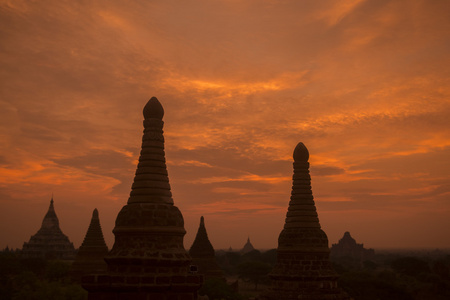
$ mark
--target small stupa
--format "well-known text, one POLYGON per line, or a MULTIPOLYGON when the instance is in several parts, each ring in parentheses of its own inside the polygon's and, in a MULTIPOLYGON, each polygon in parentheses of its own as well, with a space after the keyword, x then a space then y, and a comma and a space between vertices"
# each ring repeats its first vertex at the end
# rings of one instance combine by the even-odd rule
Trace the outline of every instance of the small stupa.
POLYGON ((296 147, 293 154, 294 162, 293 186, 284 228, 279 235, 277 253, 277 263, 269 275, 272 284, 262 298, 273 300, 307 300, 350 299, 337 285, 338 274, 333 270, 329 257, 328 238, 320 225, 311 188, 311 180, 309 172, 309 152, 303 143, 299 143, 296 147))
POLYGON ((71 267, 71 277, 74 282, 81 282, 82 275, 105 273, 108 268, 104 259, 108 252, 108 248, 105 242, 100 223, 98 210, 94 209, 89 227, 82 244, 78 250, 75 260, 71 267))
POLYGON ((165 158, 163 128, 163 120, 164 110, 157 98, 153 97, 148 102, 143 109, 144 119, 144 130, 139 161, 127 203, 118 214, 113 232, 115 236, 115 242, 112 249, 105 258, 108 267, 107 274, 87 275, 82 278, 82 285, 89 293, 88 299, 114 300, 121 299, 197 300, 197 292, 202 282, 202 276, 191 271, 191 258, 183 246, 183 239, 186 232, 184 228, 184 220, 180 211, 174 204, 170 187, 165 158))
POLYGON ((203 215, 200 220, 200 223, 198 231, 194 241, 189 251, 190 256, 192 257, 192 261, 193 265, 196 265, 198 269, 198 273, 204 275, 204 279, 211 278, 224 278, 223 274, 220 268, 217 263, 215 256, 215 251, 208 237, 204 221, 203 215))
POLYGON ((22 250, 22 257, 26 258, 61 259, 70 260, 74 259, 76 253, 73 244, 65 234, 61 231, 58 218, 55 212, 53 196, 52 195, 49 208, 42 222, 41 227, 36 234, 31 237, 28 243, 24 242, 22 250))
POLYGON ((255 250, 255 249, 251 243, 250 240, 249 236, 248 239, 246 243, 242 249, 240 251, 241 254, 245 254, 250 252, 254 250, 255 250))

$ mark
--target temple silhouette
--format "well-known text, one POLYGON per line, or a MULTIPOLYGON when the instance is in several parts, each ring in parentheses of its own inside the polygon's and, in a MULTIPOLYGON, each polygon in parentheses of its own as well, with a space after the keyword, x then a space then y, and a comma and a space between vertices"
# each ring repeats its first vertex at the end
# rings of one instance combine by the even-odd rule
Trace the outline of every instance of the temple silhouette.
POLYGON ((22 250, 22 257, 25 258, 60 259, 71 260, 75 258, 75 249, 68 237, 60 230, 59 221, 54 208, 54 201, 52 195, 49 208, 42 222, 41 227, 36 234, 31 237, 28 243, 24 242, 22 250))
POLYGON ((311 300, 350 299, 337 285, 338 274, 333 270, 329 257, 328 238, 320 225, 311 188, 311 178, 309 172, 309 153, 305 145, 300 142, 296 147, 293 154, 294 161, 293 165, 294 169, 292 190, 284 227, 279 236, 278 243, 276 265, 270 273, 271 285, 262 298, 268 300, 311 300))
POLYGON ((191 258, 183 246, 183 240, 185 233, 183 216, 174 203, 172 196, 165 159, 163 128, 163 120, 164 110, 157 98, 153 97, 148 102, 143 109, 144 119, 144 130, 139 161, 127 203, 118 214, 113 232, 115 236, 115 240, 112 250, 104 257, 107 264, 107 274, 88 275, 82 278, 82 285, 89 293, 89 299, 113 300, 136 299, 183 300, 192 300, 197 299, 197 292, 202 283, 202 276, 194 273, 191 267, 191 258))
POLYGON ((251 243, 250 240, 249 236, 248 239, 246 243, 240 251, 241 254, 245 254, 250 252, 256 249, 254 247, 251 243))
POLYGON ((200 224, 194 241, 190 249, 189 248, 189 253, 192 258, 192 263, 198 267, 198 273, 204 275, 204 279, 211 278, 221 278, 225 280, 222 270, 218 266, 215 256, 215 251, 208 237, 204 221, 203 215, 200 220, 200 224))
POLYGON ((346 231, 341 239, 336 244, 332 244, 330 256, 333 258, 337 258, 348 257, 357 260, 362 261, 374 258, 375 253, 374 249, 366 249, 363 244, 358 244, 354 238, 350 234, 350 232, 346 231))
MULTIPOLYGON (((176 300, 195 300, 204 278, 217 278, 226 280, 216 261, 214 249, 208 237, 203 216, 202 215, 196 237, 188 253, 184 248, 183 241, 185 234, 183 215, 174 204, 165 159, 163 127, 164 108, 154 96, 143 108, 144 126, 140 156, 128 200, 117 216, 114 229, 115 243, 109 252, 101 228, 98 210, 94 209, 89 227, 70 271, 73 281, 80 282, 88 292, 88 300, 117 300, 140 299, 176 300)), ((341 300, 350 298, 337 285, 338 276, 331 266, 327 235, 321 228, 312 192, 309 170, 309 152, 303 143, 298 143, 293 154, 293 181, 291 195, 284 226, 279 236, 276 263, 269 275, 271 281, 270 286, 258 299, 273 300, 341 300)), ((73 259, 75 254, 73 245, 60 229, 52 196, 49 209, 38 232, 28 242, 23 244, 22 257, 53 259, 73 259)), ((338 244, 333 244, 332 252, 338 255, 367 255, 371 252, 365 249, 346 232, 338 244)), ((239 253, 243 255, 255 250, 249 239, 239 253)))
POLYGON ((81 282, 81 278, 85 275, 97 273, 103 273, 107 271, 107 266, 104 260, 105 255, 108 253, 108 248, 105 242, 99 219, 98 209, 94 209, 89 227, 82 244, 78 250, 77 254, 71 268, 70 274, 73 281, 77 282, 81 282))

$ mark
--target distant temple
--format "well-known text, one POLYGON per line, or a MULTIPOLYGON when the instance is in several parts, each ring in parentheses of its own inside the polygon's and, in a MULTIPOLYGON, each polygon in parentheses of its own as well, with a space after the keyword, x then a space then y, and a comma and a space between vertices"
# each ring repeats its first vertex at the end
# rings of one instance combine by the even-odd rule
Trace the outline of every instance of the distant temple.
POLYGON ((115 236, 114 246, 105 258, 108 267, 106 274, 88 275, 83 277, 82 286, 89 292, 88 299, 93 300, 97 299, 106 300, 145 299, 172 300, 192 300, 197 299, 197 292, 202 282, 202 276, 194 273, 191 267, 191 258, 183 246, 183 240, 185 233, 183 216, 173 201, 165 160, 163 128, 163 120, 164 110, 159 101, 153 96, 144 107, 144 131, 139 161, 128 201, 118 214, 113 232, 115 236))
POLYGON ((75 260, 72 265, 70 274, 73 281, 80 282, 83 275, 99 273, 104 273, 108 269, 104 258, 108 252, 108 248, 105 242, 102 231, 99 218, 98 210, 94 209, 89 227, 83 242, 78 251, 75 260))
POLYGON ((70 260, 74 258, 76 252, 73 245, 65 234, 64 235, 59 226, 59 221, 54 209, 54 201, 52 196, 49 208, 44 218, 41 227, 37 233, 30 238, 29 243, 25 242, 22 249, 22 257, 27 258, 59 259, 65 259, 70 260))
POLYGON ((205 279, 214 277, 215 278, 224 278, 223 274, 217 263, 215 256, 215 251, 208 237, 205 226, 204 221, 203 215, 200 220, 200 223, 198 231, 194 241, 189 251, 189 253, 192 258, 192 263, 198 267, 198 273, 204 275, 205 279))
POLYGON ((250 252, 254 250, 255 250, 255 249, 251 243, 250 240, 249 236, 248 239, 246 243, 242 249, 240 251, 241 254, 245 254, 250 252))
POLYGON ((372 249, 365 249, 363 244, 357 244, 355 239, 351 237, 350 232, 345 232, 343 237, 339 241, 337 244, 332 244, 331 250, 330 254, 332 258, 346 257, 350 257, 356 260, 365 261, 363 260, 368 260, 372 259, 376 252, 372 249))
POLYGON ((309 152, 303 143, 299 143, 296 147, 293 154, 294 162, 293 186, 284 228, 279 235, 277 253, 277 263, 269 275, 272 284, 261 298, 271 300, 289 300, 350 299, 337 285, 338 274, 333 270, 329 257, 328 238, 320 225, 311 188, 311 180, 309 172, 309 152))

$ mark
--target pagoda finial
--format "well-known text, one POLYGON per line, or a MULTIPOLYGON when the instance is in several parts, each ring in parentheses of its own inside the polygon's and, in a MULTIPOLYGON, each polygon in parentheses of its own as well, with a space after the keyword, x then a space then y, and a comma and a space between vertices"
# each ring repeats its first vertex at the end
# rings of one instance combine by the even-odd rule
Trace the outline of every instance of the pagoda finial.
POLYGON ((92 219, 99 219, 99 216, 97 208, 95 208, 93 212, 92 219))
POLYGON ((147 103, 144 108, 143 110, 143 114, 145 119, 153 118, 162 120, 164 115, 164 110, 161 104, 157 98, 156 97, 152 97, 147 103))
POLYGON ((295 148, 293 154, 294 163, 295 162, 308 162, 309 158, 309 152, 305 145, 301 142, 299 142, 295 148))

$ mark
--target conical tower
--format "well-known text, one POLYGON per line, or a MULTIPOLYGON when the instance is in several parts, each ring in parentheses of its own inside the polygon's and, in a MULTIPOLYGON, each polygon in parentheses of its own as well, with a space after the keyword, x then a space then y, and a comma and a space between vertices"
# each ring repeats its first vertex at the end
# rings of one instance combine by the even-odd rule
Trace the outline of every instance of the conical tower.
POLYGON ((28 243, 25 242, 22 249, 22 257, 27 258, 61 259, 73 259, 75 255, 75 250, 73 245, 65 234, 61 231, 58 218, 55 212, 54 205, 54 201, 52 196, 49 208, 42 222, 41 227, 36 234, 31 237, 28 243))
POLYGON ((108 252, 108 248, 105 242, 102 231, 99 218, 98 210, 94 209, 89 227, 86 234, 83 242, 78 251, 74 262, 71 268, 71 276, 73 281, 80 282, 83 275, 105 273, 107 268, 104 258, 108 252))
POLYGON ((204 275, 205 279, 210 278, 223 278, 224 280, 223 274, 218 265, 215 256, 215 251, 210 241, 206 230, 204 221, 204 217, 202 215, 200 222, 199 228, 195 239, 189 251, 189 253, 192 258, 192 263, 198 267, 198 272, 203 275, 204 275))
POLYGON ((296 147, 293 154, 294 162, 293 186, 284 228, 279 235, 277 253, 277 263, 269 276, 271 280, 271 286, 265 295, 264 299, 276 300, 304 300, 349 299, 343 291, 337 287, 338 275, 332 268, 329 258, 328 238, 320 225, 311 188, 311 180, 309 172, 309 152, 303 143, 299 143, 296 147))
POLYGON ((202 280, 202 276, 190 273, 191 258, 183 246, 183 240, 185 233, 183 216, 173 202, 165 160, 163 128, 163 120, 164 110, 159 101, 153 96, 144 107, 144 132, 142 140, 142 147, 132 189, 127 203, 118 214, 113 232, 115 236, 115 242, 113 248, 105 258, 108 268, 108 275, 88 276, 83 277, 83 287, 89 291, 89 299, 115 300, 120 299, 156 299, 167 300, 171 299, 188 300, 197 298, 197 291, 200 287, 202 280))

